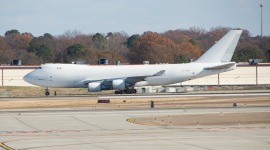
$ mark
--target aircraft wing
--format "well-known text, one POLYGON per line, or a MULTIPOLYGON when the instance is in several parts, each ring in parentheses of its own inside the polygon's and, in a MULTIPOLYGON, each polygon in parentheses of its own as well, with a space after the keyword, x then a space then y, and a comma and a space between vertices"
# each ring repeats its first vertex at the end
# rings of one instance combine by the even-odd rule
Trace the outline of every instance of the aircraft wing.
POLYGON ((205 70, 214 70, 227 69, 235 65, 235 62, 231 62, 229 63, 220 65, 211 67, 207 67, 203 69, 205 70))
POLYGON ((144 79, 148 77, 161 76, 165 73, 165 70, 162 70, 154 74, 150 75, 141 76, 127 77, 125 79, 127 82, 134 83, 141 81, 142 81, 146 80, 144 79))
POLYGON ((83 81, 85 85, 86 84, 93 82, 98 82, 107 83, 105 82, 109 83, 113 81, 113 80, 122 79, 130 83, 131 83, 135 84, 136 82, 143 81, 148 77, 161 76, 165 73, 165 70, 162 70, 154 74, 150 75, 138 76, 125 77, 113 78, 107 79, 91 80, 87 80, 83 81))

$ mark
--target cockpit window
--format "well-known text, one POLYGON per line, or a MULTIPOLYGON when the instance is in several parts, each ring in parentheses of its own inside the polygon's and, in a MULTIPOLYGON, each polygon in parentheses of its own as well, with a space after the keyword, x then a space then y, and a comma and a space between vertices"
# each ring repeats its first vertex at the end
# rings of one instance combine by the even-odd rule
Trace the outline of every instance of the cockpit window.
POLYGON ((42 67, 38 67, 37 69, 42 69, 42 67))

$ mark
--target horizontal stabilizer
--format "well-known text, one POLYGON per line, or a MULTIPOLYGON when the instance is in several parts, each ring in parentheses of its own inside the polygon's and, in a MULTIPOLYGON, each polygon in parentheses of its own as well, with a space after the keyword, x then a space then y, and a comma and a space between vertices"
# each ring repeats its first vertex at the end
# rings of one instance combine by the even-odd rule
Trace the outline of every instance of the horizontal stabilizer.
POLYGON ((205 70, 214 70, 227 69, 235 65, 235 64, 236 63, 233 62, 225 64, 212 67, 207 67, 203 69, 205 70))

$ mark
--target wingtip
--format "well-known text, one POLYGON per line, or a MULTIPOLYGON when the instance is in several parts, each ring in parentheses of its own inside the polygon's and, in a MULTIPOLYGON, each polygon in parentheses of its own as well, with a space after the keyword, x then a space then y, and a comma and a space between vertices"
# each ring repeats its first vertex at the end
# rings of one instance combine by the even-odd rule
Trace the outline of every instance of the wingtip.
POLYGON ((229 30, 235 32, 242 33, 243 30, 241 29, 231 29, 233 30, 229 30))
POLYGON ((162 70, 153 75, 154 76, 160 76, 164 74, 166 70, 162 70))

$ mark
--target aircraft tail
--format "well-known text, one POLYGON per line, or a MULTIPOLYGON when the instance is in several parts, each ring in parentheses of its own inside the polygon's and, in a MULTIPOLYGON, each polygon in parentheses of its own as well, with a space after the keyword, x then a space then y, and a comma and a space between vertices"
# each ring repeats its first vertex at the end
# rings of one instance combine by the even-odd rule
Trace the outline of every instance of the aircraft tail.
POLYGON ((242 32, 242 30, 231 30, 225 35, 216 43, 209 49, 198 59, 194 62, 197 63, 215 63, 226 62, 230 62, 241 34, 242 32))

